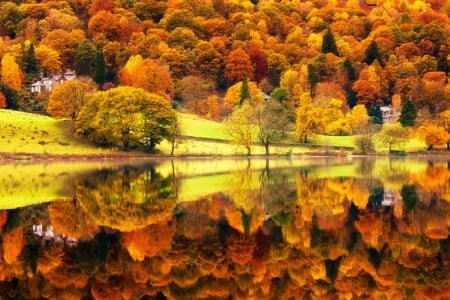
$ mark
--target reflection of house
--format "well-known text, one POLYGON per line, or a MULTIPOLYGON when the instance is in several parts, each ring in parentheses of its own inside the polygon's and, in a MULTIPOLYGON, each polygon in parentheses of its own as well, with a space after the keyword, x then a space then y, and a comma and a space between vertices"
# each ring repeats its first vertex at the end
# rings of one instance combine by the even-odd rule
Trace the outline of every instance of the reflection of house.
POLYGON ((65 73, 52 75, 50 77, 46 77, 39 80, 35 82, 30 85, 30 90, 32 93, 49 92, 58 85, 66 81, 75 79, 77 77, 75 72, 68 69, 65 73))
POLYGON ((380 108, 382 115, 382 120, 383 124, 391 124, 396 122, 400 114, 391 106, 382 106, 380 108))
POLYGON ((43 226, 44 225, 41 224, 37 225, 33 225, 32 228, 33 232, 35 236, 41 238, 46 241, 51 241, 55 243, 64 243, 70 246, 76 246, 77 244, 77 238, 67 237, 63 234, 60 234, 56 232, 54 232, 53 226, 49 224, 46 228, 46 231, 43 231, 43 226))
POLYGON ((393 189, 386 189, 384 190, 383 199, 381 205, 384 206, 393 206, 394 204, 395 203, 402 200, 401 195, 399 195, 399 193, 393 189))

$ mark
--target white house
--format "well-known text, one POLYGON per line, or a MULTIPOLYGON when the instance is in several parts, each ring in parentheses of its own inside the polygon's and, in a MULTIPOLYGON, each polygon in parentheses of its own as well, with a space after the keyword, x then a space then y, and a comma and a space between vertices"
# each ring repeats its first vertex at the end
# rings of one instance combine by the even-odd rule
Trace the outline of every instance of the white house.
POLYGON ((390 106, 384 106, 380 107, 380 108, 382 115, 382 123, 385 124, 391 124, 397 122, 400 113, 396 111, 396 109, 389 105, 390 106))
POLYGON ((33 83, 29 86, 30 88, 31 93, 51 92, 53 88, 62 83, 65 81, 73 80, 77 77, 75 72, 71 70, 65 70, 67 71, 62 74, 55 74, 48 77, 43 78, 33 83))

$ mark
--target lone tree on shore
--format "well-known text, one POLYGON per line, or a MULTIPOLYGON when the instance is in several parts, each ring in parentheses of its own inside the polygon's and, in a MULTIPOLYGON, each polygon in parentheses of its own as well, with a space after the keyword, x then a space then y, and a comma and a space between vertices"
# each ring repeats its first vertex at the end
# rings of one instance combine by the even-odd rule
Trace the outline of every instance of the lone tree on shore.
POLYGON ((392 147, 396 145, 401 145, 407 142, 408 140, 408 131, 399 123, 395 123, 393 124, 388 124, 384 125, 382 129, 378 134, 377 139, 383 144, 388 146, 389 148, 389 152, 393 151, 392 150, 392 147))

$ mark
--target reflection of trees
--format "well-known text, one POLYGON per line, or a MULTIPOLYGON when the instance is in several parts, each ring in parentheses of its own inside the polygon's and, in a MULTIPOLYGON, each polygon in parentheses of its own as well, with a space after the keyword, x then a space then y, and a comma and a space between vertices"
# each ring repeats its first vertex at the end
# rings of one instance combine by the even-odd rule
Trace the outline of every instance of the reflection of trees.
POLYGON ((122 237, 122 243, 134 260, 143 261, 145 257, 151 257, 159 254, 162 250, 166 249, 170 246, 176 227, 174 221, 166 220, 167 221, 162 221, 155 224, 151 224, 143 228, 137 229, 133 231, 124 233, 122 237))
POLYGON ((271 169, 269 165, 270 160, 266 160, 266 166, 261 173, 259 177, 260 185, 260 200, 266 212, 277 224, 284 225, 290 223, 292 206, 295 205, 296 196, 295 183, 294 178, 292 178, 292 173, 287 172, 283 172, 283 170, 275 169, 271 169))
POLYGON ((176 204, 176 191, 175 182, 172 177, 163 177, 161 174, 157 173, 153 164, 149 164, 142 167, 125 167, 119 170, 105 170, 91 175, 84 180, 77 183, 76 188, 76 198, 88 217, 95 221, 97 225, 110 227, 115 229, 119 229, 126 232, 145 227, 150 224, 154 224, 170 217, 176 204))
POLYGON ((247 167, 234 172, 230 183, 229 196, 234 205, 225 210, 225 213, 229 224, 236 229, 247 234, 252 233, 260 226, 264 219, 265 214, 259 201, 258 180, 257 175, 251 167, 251 162, 249 159, 248 162, 247 167))
POLYGON ((97 226, 92 220, 87 217, 85 212, 79 207, 77 201, 55 201, 48 206, 48 210, 50 218, 51 223, 54 227, 56 231, 64 234, 69 237, 78 238, 88 237, 92 238, 97 230, 97 226))
MULTIPOLYGON (((291 191, 293 187, 284 177, 288 172, 269 170, 260 189, 256 189, 263 201, 254 202, 250 230, 245 233, 242 207, 224 194, 216 194, 197 201, 179 203, 174 214, 164 219, 158 214, 159 220, 126 232, 104 228, 93 238, 85 237, 75 249, 63 244, 40 244, 38 250, 37 273, 29 272, 32 254, 28 242, 12 264, 0 258, 0 291, 5 299, 242 299, 335 299, 342 297, 348 299, 407 299, 409 294, 415 299, 449 299, 449 283, 450 245, 448 234, 450 203, 438 197, 424 201, 420 197, 412 211, 397 215, 392 210, 366 205, 370 194, 365 179, 343 178, 316 178, 305 172, 297 173, 297 203, 291 203, 291 192, 277 191, 275 187, 286 188, 291 191), (270 211, 271 218, 253 223, 255 211, 270 211), (273 215, 289 215, 286 222, 274 220, 273 215), (276 197, 272 203, 269 195, 276 197), (285 196, 287 204, 281 203, 285 196), (366 197, 365 202, 357 197, 366 197)), ((125 189, 132 192, 143 173, 129 168, 125 183, 125 189)), ((107 172, 102 180, 91 180, 99 189, 106 181, 123 187, 123 178, 118 182, 107 172)), ((2 250, 5 250, 5 235, 21 225, 13 221, 2 237, 2 250)), ((16 214, 19 221, 28 215, 28 211, 16 214)), ((135 209, 145 209, 142 201, 134 204, 135 209)), ((417 185, 418 196, 422 196, 423 190, 415 182, 407 183, 417 185)), ((58 209, 58 205, 52 205, 48 210, 58 209)), ((108 204, 105 199, 100 205, 108 204)))
POLYGON ((22 249, 25 244, 25 238, 22 227, 18 226, 9 231, 3 235, 3 258, 6 263, 11 264, 16 262, 19 256, 22 251, 22 249))
POLYGON ((425 201, 428 202, 434 199, 443 199, 450 203, 450 170, 447 166, 447 163, 437 163, 429 162, 429 163, 425 171, 410 176, 410 182, 416 184, 418 187, 418 191, 421 196, 421 201, 425 201))

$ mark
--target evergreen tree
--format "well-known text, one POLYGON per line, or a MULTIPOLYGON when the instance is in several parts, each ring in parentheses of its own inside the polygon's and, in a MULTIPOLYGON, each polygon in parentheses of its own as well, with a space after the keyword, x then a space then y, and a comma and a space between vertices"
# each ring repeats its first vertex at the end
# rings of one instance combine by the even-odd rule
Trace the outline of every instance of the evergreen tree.
POLYGON ((6 100, 6 108, 15 110, 19 108, 19 96, 17 92, 14 89, 3 83, 0 83, 0 92, 5 96, 6 100))
POLYGON ((336 55, 337 56, 339 56, 335 40, 333 33, 330 31, 329 29, 323 37, 322 46, 322 53, 332 53, 336 55))
POLYGON ((376 60, 378 60, 378 61, 383 68, 384 66, 384 64, 382 60, 382 56, 378 48, 378 46, 376 42, 374 41, 372 41, 370 45, 368 47, 365 52, 365 57, 364 62, 370 65, 376 60))
POLYGON ((275 88, 270 95, 271 97, 275 99, 281 103, 284 101, 288 101, 290 97, 288 91, 282 88, 278 88, 280 87, 276 88, 275 88))
POLYGON ((357 79, 357 75, 356 70, 353 65, 351 61, 347 58, 344 61, 343 65, 346 71, 347 77, 348 80, 352 82, 356 81, 357 79))
POLYGON ((104 56, 101 50, 98 50, 96 56, 95 64, 95 68, 94 81, 100 86, 104 84, 106 80, 106 66, 104 56))
POLYGON ((248 78, 244 78, 242 82, 241 88, 239 96, 239 106, 241 106, 246 99, 250 99, 250 94, 248 82, 248 78))
POLYGON ((315 87, 320 81, 320 76, 318 73, 317 68, 313 65, 309 64, 307 65, 308 73, 308 78, 310 85, 310 94, 312 98, 314 95, 314 91, 315 87))
POLYGON ((346 99, 347 103, 350 108, 352 108, 357 105, 357 100, 356 93, 350 88, 351 89, 347 90, 346 99))
POLYGON ((32 43, 30 43, 30 45, 28 49, 25 54, 25 61, 26 65, 25 72, 28 74, 37 74, 39 70, 38 71, 38 66, 35 51, 34 44, 32 43))
POLYGON ((95 71, 95 62, 97 50, 94 44, 86 40, 79 44, 76 49, 74 57, 74 66, 75 70, 78 75, 83 75, 92 76, 95 71))
POLYGON ((375 105, 372 105, 368 111, 368 114, 373 124, 382 124, 382 113, 380 107, 375 105))
POLYGON ((437 63, 437 71, 439 71, 444 72, 447 76, 450 70, 450 66, 447 59, 447 56, 440 56, 437 63))
POLYGON ((399 119, 399 121, 402 125, 404 127, 410 127, 415 125, 415 121, 417 117, 417 110, 415 106, 411 101, 408 101, 403 105, 399 119))

